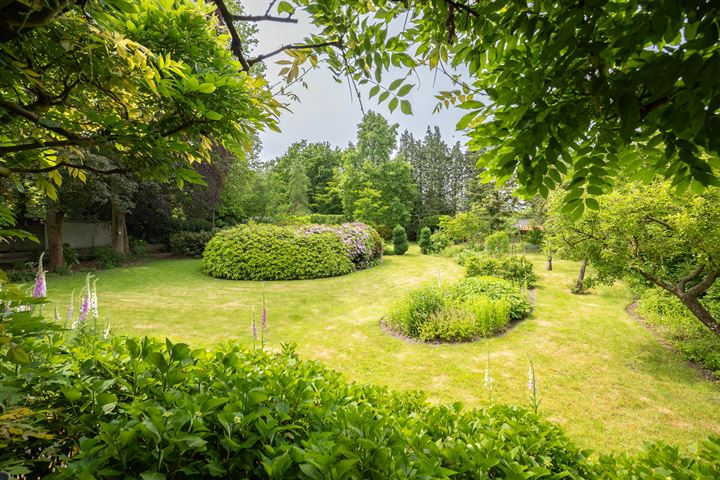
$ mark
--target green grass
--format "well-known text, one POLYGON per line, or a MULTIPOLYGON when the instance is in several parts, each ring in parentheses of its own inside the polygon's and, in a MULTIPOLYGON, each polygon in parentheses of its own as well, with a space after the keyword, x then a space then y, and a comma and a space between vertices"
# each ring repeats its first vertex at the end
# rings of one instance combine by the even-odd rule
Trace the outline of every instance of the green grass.
MULTIPOLYGON (((491 401, 483 383, 487 354, 495 383, 492 401, 528 405, 527 360, 530 355, 536 369, 542 412, 552 421, 560 424, 579 445, 603 452, 634 450, 647 440, 662 440, 682 445, 720 431, 720 390, 656 340, 650 332, 630 318, 623 309, 633 299, 625 285, 598 289, 585 296, 571 296, 566 287, 576 274, 577 264, 556 260, 553 272, 545 272, 543 256, 532 257, 539 275, 536 310, 531 317, 500 337, 469 344, 435 345, 413 343, 383 333, 377 324, 392 303, 407 291, 425 281, 449 281, 462 275, 462 269, 447 258, 421 255, 415 245, 406 256, 387 256, 380 266, 341 277, 319 280, 257 283, 214 279, 202 274, 200 260, 164 260, 97 273, 101 317, 108 319, 116 333, 166 337, 203 346, 234 339, 251 344, 250 323, 252 309, 258 317, 264 290, 269 313, 271 348, 277 348, 281 342, 295 342, 302 357, 318 359, 354 380, 387 385, 397 389, 423 389, 433 401, 462 402, 471 407, 491 401)), ((78 294, 85 279, 80 275, 49 278, 49 298, 65 310, 72 289, 78 294)))

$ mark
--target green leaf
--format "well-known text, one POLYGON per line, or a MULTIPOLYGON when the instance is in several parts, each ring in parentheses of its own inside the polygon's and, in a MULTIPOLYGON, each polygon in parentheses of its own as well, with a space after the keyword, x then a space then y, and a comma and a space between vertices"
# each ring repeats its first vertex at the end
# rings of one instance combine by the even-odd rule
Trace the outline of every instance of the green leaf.
POLYGON ((397 108, 398 102, 399 102, 397 97, 394 97, 389 103, 389 108, 390 112, 392 112, 397 108))
POLYGON ((394 90, 396 89, 403 83, 404 79, 403 78, 397 79, 390 83, 389 90, 394 90))
POLYGON ((214 84, 210 83, 202 83, 197 87, 197 91, 208 94, 212 93, 216 90, 216 86, 214 84))
POLYGON ((412 108, 410 102, 407 100, 402 100, 400 104, 400 107, 402 112, 407 115, 412 115, 412 108))
POLYGON ((282 14, 283 13, 287 13, 291 15, 295 12, 295 8, 293 5, 286 1, 280 1, 277 8, 278 13, 282 14))
POLYGON ((414 85, 412 84, 405 84, 398 90, 397 95, 401 97, 407 95, 412 89, 414 85))

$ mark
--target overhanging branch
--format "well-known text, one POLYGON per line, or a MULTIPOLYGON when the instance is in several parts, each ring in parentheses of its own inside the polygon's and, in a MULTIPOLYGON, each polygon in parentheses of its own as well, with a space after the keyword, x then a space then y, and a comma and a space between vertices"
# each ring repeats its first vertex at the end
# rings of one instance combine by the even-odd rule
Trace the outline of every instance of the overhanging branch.
POLYGON ((245 21, 254 22, 267 21, 283 23, 290 23, 297 24, 298 20, 294 18, 290 17, 279 17, 265 14, 267 15, 232 15, 232 21, 245 21))
POLYGON ((249 65, 251 66, 273 56, 288 50, 301 50, 321 48, 332 46, 338 48, 342 48, 343 45, 341 40, 333 40, 335 41, 330 41, 311 44, 294 44, 281 46, 281 47, 266 54, 260 55, 248 61, 249 65))

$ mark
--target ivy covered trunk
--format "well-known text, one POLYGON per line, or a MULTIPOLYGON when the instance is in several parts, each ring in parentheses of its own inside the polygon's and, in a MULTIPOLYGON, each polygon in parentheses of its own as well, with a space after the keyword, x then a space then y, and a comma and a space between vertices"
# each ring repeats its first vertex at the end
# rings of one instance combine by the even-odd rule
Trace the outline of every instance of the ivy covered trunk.
POLYGON ((49 256, 48 263, 49 270, 54 271, 63 267, 65 263, 64 256, 62 238, 62 227, 65 213, 59 209, 57 203, 49 199, 46 204, 46 218, 45 220, 47 232, 49 256))
POLYGON ((112 202, 112 247, 115 252, 122 255, 129 255, 130 251, 126 223, 126 213, 116 202, 112 202))

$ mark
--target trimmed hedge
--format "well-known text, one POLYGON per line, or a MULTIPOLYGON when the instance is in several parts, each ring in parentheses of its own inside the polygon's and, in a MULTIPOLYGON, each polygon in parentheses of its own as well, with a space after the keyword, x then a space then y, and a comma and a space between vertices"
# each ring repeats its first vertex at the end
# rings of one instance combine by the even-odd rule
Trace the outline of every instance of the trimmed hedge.
POLYGON ((285 226, 258 224, 248 224, 221 231, 207 244, 203 256, 204 271, 214 277, 238 280, 282 280, 319 278, 343 275, 358 269, 368 268, 378 263, 382 257, 383 245, 379 235, 365 224, 353 223, 336 226, 322 225, 285 226))
POLYGON ((518 320, 528 315, 531 310, 530 301, 509 281, 493 277, 473 277, 464 279, 456 283, 447 285, 429 284, 414 290, 393 306, 384 321, 389 328, 403 335, 423 341, 443 341, 447 342, 470 341, 479 338, 491 336, 503 330, 511 320, 518 320))

